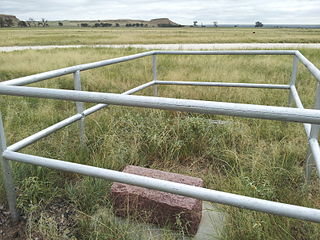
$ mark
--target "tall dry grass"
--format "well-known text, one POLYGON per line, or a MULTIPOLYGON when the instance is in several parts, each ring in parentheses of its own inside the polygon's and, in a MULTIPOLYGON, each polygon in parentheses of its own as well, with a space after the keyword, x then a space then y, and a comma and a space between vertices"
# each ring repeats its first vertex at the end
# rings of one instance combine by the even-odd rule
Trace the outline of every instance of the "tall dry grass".
POLYGON ((183 28, 22 28, 24 29, 14 28, 6 29, 4 28, 0 29, 0 46, 33 45, 94 44, 144 44, 167 43, 252 43, 256 42, 263 43, 319 43, 319 39, 320 29, 295 29, 291 28, 285 29, 269 29, 247 28, 195 28, 185 27, 183 28))

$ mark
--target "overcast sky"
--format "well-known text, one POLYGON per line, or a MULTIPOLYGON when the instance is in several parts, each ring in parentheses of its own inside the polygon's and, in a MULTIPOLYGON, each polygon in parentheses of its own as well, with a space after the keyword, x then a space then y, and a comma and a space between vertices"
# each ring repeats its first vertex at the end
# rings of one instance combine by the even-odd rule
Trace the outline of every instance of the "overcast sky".
POLYGON ((246 0, 184 0, 121 0, 114 1, 102 0, 44 0, 40 1, 36 0, 0 0, 0 13, 16 15, 20 19, 26 20, 30 18, 38 19, 45 18, 49 20, 92 20, 115 19, 140 19, 147 20, 155 18, 167 17, 176 22, 182 24, 191 24, 195 20, 204 24, 212 24, 214 20, 220 23, 252 23, 259 21, 264 23, 309 24, 320 24, 320 0, 270 0, 266 1, 246 0))

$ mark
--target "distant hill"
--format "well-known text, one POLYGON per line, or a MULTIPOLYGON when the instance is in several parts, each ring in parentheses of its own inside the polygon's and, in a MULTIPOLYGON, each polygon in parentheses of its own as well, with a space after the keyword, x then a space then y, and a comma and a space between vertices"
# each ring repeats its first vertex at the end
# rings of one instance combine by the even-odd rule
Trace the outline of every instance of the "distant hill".
POLYGON ((167 18, 158 18, 156 19, 152 19, 148 21, 147 20, 133 19, 125 19, 103 20, 73 20, 53 21, 48 21, 49 26, 55 26, 76 27, 181 27, 182 25, 176 23, 167 18))
POLYGON ((162 18, 152 19, 148 21, 146 20, 127 19, 105 20, 74 20, 52 21, 35 21, 37 20, 20 21, 16 16, 10 15, 0 14, 0 27, 15 27, 19 26, 25 27, 29 26, 36 27, 44 27, 42 26, 51 27, 181 27, 183 26, 172 21, 168 18, 162 18))
POLYGON ((149 21, 152 26, 152 24, 157 25, 166 25, 170 26, 168 25, 175 26, 182 26, 174 22, 167 18, 156 18, 158 19, 153 19, 149 21))
POLYGON ((16 16, 12 15, 10 15, 0 14, 0 27, 7 27, 18 26, 18 24, 20 21, 16 16))

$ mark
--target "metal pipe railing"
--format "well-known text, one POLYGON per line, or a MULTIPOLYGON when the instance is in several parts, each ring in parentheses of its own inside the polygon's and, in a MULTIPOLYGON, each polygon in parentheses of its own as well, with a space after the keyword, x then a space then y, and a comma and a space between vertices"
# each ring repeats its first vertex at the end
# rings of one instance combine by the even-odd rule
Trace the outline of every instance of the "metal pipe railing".
POLYGON ((46 72, 23 77, 1 82, 0 85, 14 85, 18 86, 25 85, 48 79, 57 77, 69 74, 78 71, 82 71, 90 69, 109 65, 132 60, 143 57, 147 56, 156 55, 295 55, 297 51, 287 50, 240 50, 236 51, 152 51, 141 53, 135 54, 133 55, 106 60, 85 64, 78 65, 74 66, 46 72))
POLYGON ((61 76, 73 73, 77 71, 83 71, 99 67, 101 67, 114 64, 132 60, 140 58, 147 56, 153 55, 154 53, 155 52, 152 51, 148 52, 140 53, 128 56, 122 57, 106 60, 90 63, 78 65, 74 66, 46 72, 32 75, 24 77, 14 79, 6 81, 0 83, 0 87, 2 85, 14 85, 18 86, 25 85, 37 82, 44 80, 61 76))
POLYGON ((293 50, 231 50, 225 51, 218 50, 214 51, 152 51, 157 55, 295 55, 297 51, 293 50))
POLYGON ((89 102, 104 103, 113 105, 132 106, 168 110, 172 110, 190 112, 210 114, 224 115, 244 117, 286 121, 308 123, 320 124, 320 110, 280 107, 259 105, 221 102, 194 100, 168 98, 143 96, 133 96, 110 93, 91 92, 70 90, 37 88, 33 87, 11 86, 2 86, 0 89, 0 94, 6 95, 34 97, 52 99, 69 100, 74 101, 89 102))
POLYGON ((312 153, 313 159, 316 165, 317 173, 320 179, 320 150, 319 143, 317 138, 312 138, 310 139, 309 140, 309 145, 312 153))
POLYGON ((319 81, 320 81, 320 70, 304 56, 298 51, 296 51, 295 54, 299 59, 306 67, 315 78, 319 81))
POLYGON ((315 109, 304 109, 297 90, 295 86, 298 62, 302 62, 318 81, 320 81, 320 71, 298 51, 284 50, 242 50, 238 51, 153 51, 107 60, 65 68, 11 80, 0 83, 0 94, 7 95, 24 96, 76 101, 78 113, 22 140, 6 148, 3 126, 0 118, 0 139, 1 143, 0 154, 4 168, 5 185, 11 214, 13 219, 18 217, 15 204, 15 195, 11 170, 7 160, 17 161, 87 175, 168 192, 248 209, 311 221, 320 222, 320 210, 264 200, 228 193, 150 178, 84 165, 30 155, 13 152, 21 149, 48 135, 101 109, 110 105, 119 105, 202 113, 286 121, 303 123, 308 137, 309 151, 306 167, 306 177, 310 179, 312 160, 315 164, 320 178, 320 149, 318 141, 320 118, 320 84, 317 89, 315 109), (210 82, 164 81, 157 80, 157 66, 156 55, 294 55, 290 85, 272 84, 238 83, 210 82), (206 101, 140 96, 126 96, 153 85, 155 97, 159 94, 157 86, 162 84, 177 85, 232 87, 240 87, 286 89, 290 90, 289 105, 292 98, 298 108, 281 107, 245 104, 206 101), (153 80, 123 93, 119 94, 92 92, 81 91, 80 71, 127 61, 152 55, 152 64, 153 80), (68 74, 74 73, 75 90, 48 89, 20 86, 68 74), (98 104, 88 109, 84 110, 82 102, 94 102, 98 104))
MULTIPOLYGON (((83 145, 84 145, 85 139, 85 125, 84 116, 82 116, 78 123, 79 130, 80 144, 83 145)), ((81 87, 80 70, 77 71, 73 73, 74 79, 74 89, 78 91, 82 91, 81 87)), ((76 102, 76 109, 77 113, 82 115, 82 113, 84 110, 84 103, 82 102, 76 102)))
MULTIPOLYGON (((295 85, 291 85, 290 88, 291 95, 290 93, 290 95, 294 101, 297 107, 297 108, 304 109, 303 105, 300 98, 296 88, 295 85)), ((303 123, 303 127, 304 126, 307 137, 311 136, 310 135, 311 129, 311 124, 307 123, 303 123)))
MULTIPOLYGON (((87 116, 103 108, 108 106, 108 104, 98 104, 94 106, 85 110, 81 113, 78 113, 55 124, 34 134, 11 145, 7 147, 7 149, 13 151, 17 151, 51 134, 58 130, 71 124, 82 119, 83 119, 83 117, 87 116)), ((144 84, 132 89, 121 94, 125 95, 128 95, 139 91, 152 85, 153 85, 153 81, 148 83, 144 84)))
POLYGON ((16 208, 16 194, 14 184, 13 175, 11 167, 9 161, 3 157, 3 154, 7 147, 6 145, 6 141, 1 112, 0 114, 0 158, 3 177, 3 181, 5 189, 7 199, 10 213, 11 215, 12 220, 15 222, 18 220, 19 216, 18 212, 16 208))
POLYGON ((180 85, 199 86, 204 86, 223 87, 234 87, 253 88, 262 88, 281 89, 290 89, 290 85, 272 84, 266 84, 246 83, 233 83, 225 82, 209 82, 183 81, 170 81, 156 80, 155 83, 161 85, 180 85))
POLYGON ((294 218, 320 223, 320 210, 282 203, 265 200, 229 193, 178 183, 127 173, 106 169, 85 165, 31 155, 13 152, 6 150, 3 154, 4 157, 11 160, 50 168, 104 179, 117 182, 143 187, 166 192, 218 203, 268 213, 294 218))

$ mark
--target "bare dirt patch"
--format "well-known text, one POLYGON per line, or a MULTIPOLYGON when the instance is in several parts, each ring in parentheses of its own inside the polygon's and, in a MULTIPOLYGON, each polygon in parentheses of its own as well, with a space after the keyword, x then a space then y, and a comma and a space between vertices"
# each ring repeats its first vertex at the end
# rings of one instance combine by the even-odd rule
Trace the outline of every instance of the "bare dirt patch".
POLYGON ((2 205, 0 205, 0 239, 4 239, 9 240, 13 239, 18 240, 24 240, 26 239, 25 230, 25 222, 24 218, 22 218, 17 222, 12 222, 9 210, 7 209, 2 205))

